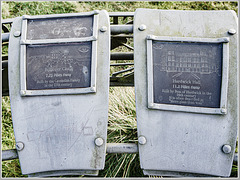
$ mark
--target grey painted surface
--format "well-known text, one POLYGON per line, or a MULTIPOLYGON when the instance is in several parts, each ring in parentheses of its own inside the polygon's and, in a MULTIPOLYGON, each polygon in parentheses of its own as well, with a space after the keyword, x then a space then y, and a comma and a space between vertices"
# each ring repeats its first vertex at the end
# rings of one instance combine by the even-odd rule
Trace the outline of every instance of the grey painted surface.
POLYGON ((9 83, 10 95, 13 123, 16 142, 22 142, 24 145, 23 149, 18 152, 22 173, 27 174, 39 173, 40 176, 48 175, 50 170, 52 176, 60 171, 71 174, 79 171, 79 175, 84 173, 97 175, 97 170, 104 169, 107 135, 108 105, 109 73, 110 47, 110 36, 109 17, 106 11, 99 11, 98 25, 97 30, 97 48, 96 93, 71 95, 64 95, 40 96, 42 95, 28 97, 20 95, 20 43, 21 37, 13 37, 14 32, 22 30, 21 25, 22 19, 18 18, 14 21, 10 35, 9 54, 9 83), (95 146, 95 139, 99 137, 103 139, 103 145, 99 146, 95 146), (100 32, 99 29, 102 25, 107 27, 106 32, 100 32))
POLYGON ((134 23, 134 45, 135 70, 135 81, 136 105, 138 128, 138 136, 146 137, 146 143, 139 144, 139 151, 141 167, 145 174, 162 175, 172 176, 181 174, 197 176, 201 175, 214 176, 228 176, 230 175, 236 141, 239 115, 238 65, 237 56, 238 51, 237 46, 238 34, 232 35, 228 34, 228 29, 237 29, 237 17, 234 11, 187 11, 157 10, 139 9, 135 12, 134 23), (182 112, 163 110, 158 110, 148 109, 147 74, 147 60, 146 37, 149 35, 175 37, 214 38, 218 38, 229 37, 229 67, 227 101, 227 115, 214 115, 199 113, 182 112), (226 144, 230 145, 232 150, 229 154, 222 153, 222 146, 226 144), (145 30, 139 27, 144 27, 145 24, 145 30))

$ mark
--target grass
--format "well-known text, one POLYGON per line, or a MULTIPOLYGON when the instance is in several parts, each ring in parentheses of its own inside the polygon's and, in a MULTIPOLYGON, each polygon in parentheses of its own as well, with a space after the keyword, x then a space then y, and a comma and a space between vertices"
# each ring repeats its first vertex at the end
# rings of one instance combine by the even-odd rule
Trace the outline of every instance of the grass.
MULTIPOLYGON (((133 12, 138 8, 165 9, 192 10, 234 10, 237 14, 237 2, 178 2, 125 2, 76 2, 54 2, 56 1, 48 2, 2 2, 2 19, 13 18, 18 16, 27 15, 54 14, 65 13, 84 12, 99 9, 99 10, 104 9, 110 12, 133 12)), ((133 87, 125 88, 127 87, 110 87, 109 98, 109 110, 108 133, 108 143, 133 143, 137 142, 137 130, 136 115, 134 91, 133 87)), ((99 177, 142 177, 144 176, 140 167, 139 157, 138 154, 106 154, 105 169, 99 172, 99 177)), ((11 118, 11 110, 9 101, 9 97, 2 97, 2 150, 11 149, 15 147, 15 142, 11 118)), ((26 177, 21 174, 18 158, 17 160, 6 161, 2 163, 2 177, 26 177)), ((238 165, 233 165, 231 177, 237 177, 238 165)), ((113 50, 114 52, 125 51, 130 51, 124 47, 119 47, 113 50)), ((3 55, 7 55, 7 42, 3 49, 3 55)), ((121 19, 119 23, 125 23, 131 20, 131 18, 127 20, 121 19)), ((132 40, 128 38, 128 44, 133 45, 132 40)), ((115 68, 111 68, 111 73, 117 70, 115 68)))

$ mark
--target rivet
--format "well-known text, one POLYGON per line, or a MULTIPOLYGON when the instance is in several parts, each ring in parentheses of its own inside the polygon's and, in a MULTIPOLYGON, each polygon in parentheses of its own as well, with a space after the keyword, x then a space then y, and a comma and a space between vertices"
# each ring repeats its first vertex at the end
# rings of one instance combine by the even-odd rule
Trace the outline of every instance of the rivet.
POLYGON ((21 32, 19 31, 15 31, 14 33, 14 37, 19 37, 21 34, 21 32))
POLYGON ((234 29, 229 29, 228 32, 228 34, 232 35, 236 34, 236 30, 234 29))
POLYGON ((226 114, 227 112, 226 108, 222 108, 221 111, 222 114, 226 114))
POLYGON ((226 154, 232 153, 231 152, 231 146, 229 145, 223 145, 222 147, 222 151, 226 154))
POLYGON ((91 87, 90 90, 90 91, 95 92, 96 90, 96 88, 95 87, 91 87))
POLYGON ((147 30, 145 29, 147 28, 146 25, 142 24, 141 24, 138 29, 141 31, 147 30))
POLYGON ((26 95, 26 91, 24 90, 22 90, 21 93, 22 95, 26 95))
POLYGON ((145 137, 144 136, 140 136, 138 139, 138 143, 142 145, 146 144, 147 141, 145 137))
POLYGON ((106 26, 102 26, 100 29, 101 32, 106 32, 107 31, 107 27, 106 26))
POLYGON ((99 10, 94 10, 94 15, 95 15, 99 14, 99 10))
POLYGON ((16 148, 19 152, 20 151, 24 149, 24 144, 21 142, 17 142, 16 144, 16 148))
POLYGON ((96 138, 95 141, 95 145, 98 146, 102 146, 104 142, 102 138, 96 138))

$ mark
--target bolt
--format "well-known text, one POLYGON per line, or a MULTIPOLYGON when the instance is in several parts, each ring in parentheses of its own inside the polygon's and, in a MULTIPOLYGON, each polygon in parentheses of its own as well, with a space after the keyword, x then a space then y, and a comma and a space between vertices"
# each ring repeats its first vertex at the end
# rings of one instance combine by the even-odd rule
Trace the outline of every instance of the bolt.
POLYGON ((147 141, 145 137, 144 136, 140 136, 138 139, 139 144, 143 145, 146 144, 147 141))
POLYGON ((17 142, 16 145, 16 149, 19 151, 23 150, 24 146, 25 145, 21 142, 17 142))
POLYGON ((101 32, 106 32, 107 31, 107 27, 106 26, 102 26, 100 29, 101 32))
POLYGON ((226 154, 232 153, 231 152, 231 146, 229 145, 223 145, 222 147, 222 151, 226 154))
POLYGON ((95 92, 96 90, 96 88, 95 87, 91 87, 90 90, 90 91, 95 92))
POLYGON ((221 111, 222 114, 226 114, 227 112, 228 111, 224 108, 222 108, 221 111))
POLYGON ((138 29, 141 31, 147 30, 146 29, 146 25, 142 24, 141 24, 138 29))
POLYGON ((234 29, 229 29, 228 32, 228 34, 232 35, 236 34, 236 30, 234 29))
POLYGON ((95 141, 95 145, 98 146, 102 146, 104 142, 102 138, 96 138, 95 141))
POLYGON ((14 33, 14 37, 19 37, 21 34, 21 32, 19 31, 15 31, 14 33))
POLYGON ((99 10, 94 10, 94 15, 95 15, 99 14, 99 10))
POLYGON ((24 90, 22 90, 21 93, 22 95, 26 95, 26 91, 24 90))

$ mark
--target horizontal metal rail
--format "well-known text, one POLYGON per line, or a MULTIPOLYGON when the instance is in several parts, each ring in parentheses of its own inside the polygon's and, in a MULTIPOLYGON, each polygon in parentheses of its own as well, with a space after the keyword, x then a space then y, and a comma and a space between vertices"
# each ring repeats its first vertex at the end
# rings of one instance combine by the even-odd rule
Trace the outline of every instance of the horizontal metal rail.
POLYGON ((3 33, 2 36, 2 42, 8 42, 9 40, 10 33, 3 33))
POLYGON ((119 34, 129 34, 133 33, 133 25, 112 25, 110 26, 111 32, 112 35, 119 34))
MULTIPOLYGON (((133 143, 107 143, 106 153, 112 154, 117 153, 130 153, 128 154, 138 153, 138 148, 137 144, 133 143)), ((2 161, 6 161, 15 159, 19 159, 18 158, 17 150, 16 149, 13 149, 9 150, 3 150, 2 153, 2 161)))
MULTIPOLYGON (((106 153, 113 154, 122 153, 126 153, 131 154, 138 153, 138 145, 134 143, 107 143, 106 153)), ((3 150, 2 153, 2 161, 6 161, 15 159, 19 159, 18 158, 17 150, 16 149, 13 149, 9 150, 3 150)), ((236 152, 234 155, 233 161, 234 163, 238 163, 238 155, 236 152)))
POLYGON ((112 52, 110 56, 110 59, 113 60, 134 60, 134 53, 132 52, 112 52))
POLYGON ((110 17, 133 17, 134 16, 134 12, 110 12, 108 13, 110 17))

